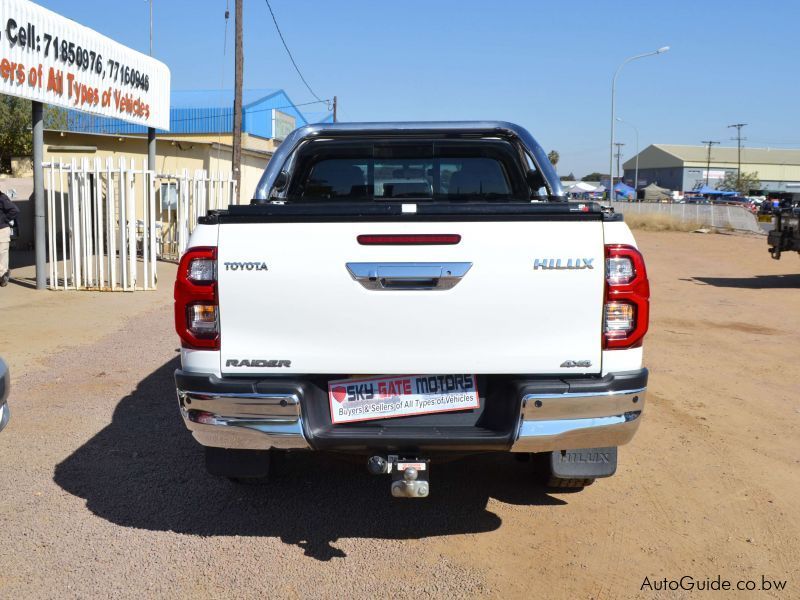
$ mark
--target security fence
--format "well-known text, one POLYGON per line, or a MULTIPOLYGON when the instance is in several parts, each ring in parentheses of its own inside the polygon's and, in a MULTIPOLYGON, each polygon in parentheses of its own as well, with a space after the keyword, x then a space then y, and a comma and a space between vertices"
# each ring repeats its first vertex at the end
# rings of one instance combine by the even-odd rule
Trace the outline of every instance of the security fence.
POLYGON ((177 260, 185 248, 199 217, 212 209, 226 208, 236 196, 236 182, 227 174, 210 174, 199 169, 191 177, 186 169, 182 173, 160 174, 137 166, 135 160, 122 157, 115 162, 110 157, 103 165, 99 158, 44 163, 47 213, 48 288, 56 290, 97 290, 120 291, 151 290, 157 287, 157 260, 177 260))
POLYGON ((695 223, 701 226, 723 229, 730 229, 758 233, 762 233, 755 216, 745 208, 737 206, 719 205, 689 204, 626 202, 611 202, 615 212, 621 213, 650 214, 662 214, 687 223, 695 223))

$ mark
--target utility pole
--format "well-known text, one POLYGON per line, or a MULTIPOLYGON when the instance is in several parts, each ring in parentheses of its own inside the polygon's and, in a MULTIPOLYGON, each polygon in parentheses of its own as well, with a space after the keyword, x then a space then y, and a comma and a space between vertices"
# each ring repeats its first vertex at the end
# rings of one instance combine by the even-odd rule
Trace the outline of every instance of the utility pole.
POLYGON ((741 137, 741 131, 742 127, 746 126, 746 123, 738 123, 727 126, 729 128, 737 128, 737 137, 732 139, 736 139, 738 147, 738 156, 737 179, 737 191, 738 193, 741 183, 741 157, 742 141, 747 139, 741 137))
POLYGON ((242 127, 242 102, 243 68, 244 59, 243 54, 243 0, 235 0, 235 80, 233 118, 233 177, 236 182, 236 191, 235 204, 239 204, 241 189, 241 149, 242 127))
MULTIPOLYGON (((617 148, 617 152, 616 152, 615 156, 617 160, 617 177, 621 182, 620 175, 620 163, 621 151, 621 147, 625 145, 624 143, 615 142, 614 144, 617 148)), ((612 189, 612 194, 613 192, 613 187, 612 189)))
POLYGON ((333 123, 337 122, 337 96, 333 96, 333 123))
MULTIPOLYGON (((147 138, 148 158, 147 169, 151 171, 155 174, 156 166, 156 132, 154 127, 148 127, 147 132, 147 138)), ((150 40, 149 53, 152 58, 153 55, 153 0, 150 0, 150 40)))
POLYGON ((709 182, 710 169, 711 157, 711 150, 712 146, 716 144, 720 144, 720 141, 702 141, 701 143, 708 146, 707 153, 707 167, 705 181, 705 185, 708 186, 709 182))

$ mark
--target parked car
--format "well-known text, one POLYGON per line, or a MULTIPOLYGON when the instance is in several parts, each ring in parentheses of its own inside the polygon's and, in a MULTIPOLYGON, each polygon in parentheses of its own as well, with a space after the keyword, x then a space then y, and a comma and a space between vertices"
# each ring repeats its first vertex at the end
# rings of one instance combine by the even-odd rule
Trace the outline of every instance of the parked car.
POLYGON ((8 422, 10 417, 10 412, 7 403, 7 399, 10 392, 10 374, 6 363, 0 357, 0 432, 4 429, 8 422))
POLYGON ((800 253, 800 201, 794 201, 786 199, 780 201, 777 207, 773 206, 772 215, 774 227, 768 234, 769 251, 773 259, 780 259, 782 252, 793 251, 800 253))
POLYGON ((504 122, 324 124, 301 127, 286 138, 272 156, 250 206, 231 206, 201 219, 179 264, 175 290, 175 326, 182 343, 181 367, 175 374, 181 415, 197 441, 205 446, 208 471, 237 480, 267 476, 271 459, 284 451, 326 451, 363 456, 371 473, 388 475, 393 496, 419 498, 429 494, 431 460, 489 452, 534 456, 550 486, 579 488, 616 472, 617 448, 631 440, 641 421, 649 372, 642 365, 642 342, 648 328, 649 286, 644 260, 621 214, 606 213, 595 203, 565 201, 559 180, 541 147, 524 128, 504 122))

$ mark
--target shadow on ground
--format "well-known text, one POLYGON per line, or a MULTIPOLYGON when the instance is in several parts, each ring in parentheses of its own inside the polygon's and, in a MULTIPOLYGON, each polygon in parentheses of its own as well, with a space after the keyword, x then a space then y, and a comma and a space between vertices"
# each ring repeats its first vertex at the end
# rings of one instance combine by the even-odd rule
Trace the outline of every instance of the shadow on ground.
POLYGON ((134 392, 120 400, 111 423, 56 467, 53 480, 69 493, 85 499, 89 510, 108 521, 127 527, 201 535, 278 536, 283 542, 303 548, 306 555, 324 561, 345 554, 331 544, 342 538, 410 539, 492 531, 500 527, 501 519, 485 507, 490 496, 512 504, 539 505, 565 504, 533 483, 530 465, 518 462, 509 455, 482 456, 435 466, 432 471, 432 497, 422 501, 393 499, 389 494, 389 478, 368 475, 363 464, 319 453, 296 453, 286 456, 273 480, 263 486, 242 486, 205 474, 202 448, 194 441, 179 417, 172 375, 179 362, 175 358, 141 381, 134 392))
POLYGON ((705 283, 717 287, 749 289, 784 289, 800 288, 800 274, 778 274, 776 275, 757 275, 753 277, 735 278, 705 277, 692 277, 689 281, 705 283))
POLYGON ((12 269, 23 268, 35 265, 35 254, 32 250, 24 249, 19 249, 12 247, 9 253, 9 268, 12 269))

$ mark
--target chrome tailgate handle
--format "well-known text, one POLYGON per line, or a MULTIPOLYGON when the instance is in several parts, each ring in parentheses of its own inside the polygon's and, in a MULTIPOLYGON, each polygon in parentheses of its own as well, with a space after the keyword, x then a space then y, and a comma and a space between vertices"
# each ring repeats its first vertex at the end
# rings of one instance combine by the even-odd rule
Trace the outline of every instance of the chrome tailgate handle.
POLYGON ((388 263, 367 262, 369 263, 346 263, 350 275, 366 289, 378 291, 383 290, 445 290, 452 289, 461 280, 473 264, 467 262, 427 263, 395 262, 388 263))

